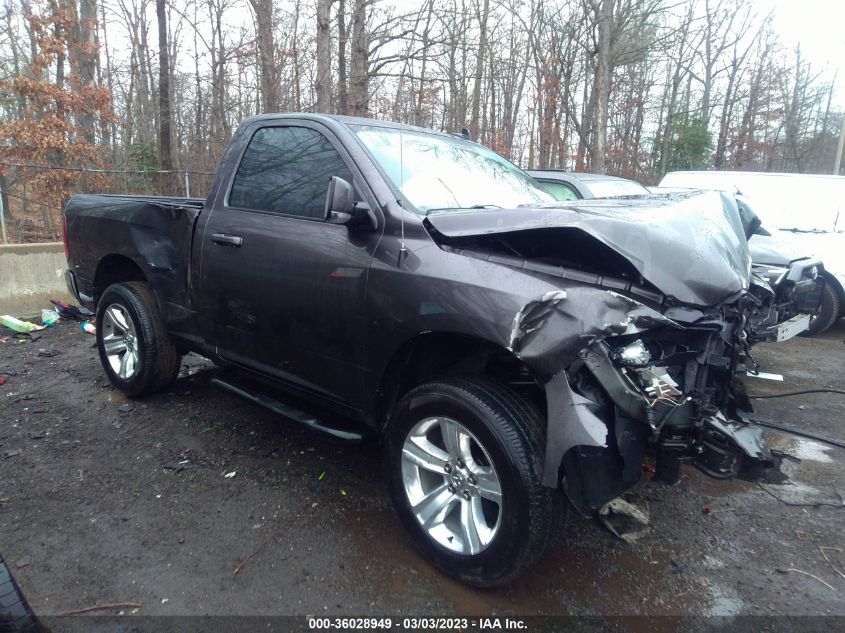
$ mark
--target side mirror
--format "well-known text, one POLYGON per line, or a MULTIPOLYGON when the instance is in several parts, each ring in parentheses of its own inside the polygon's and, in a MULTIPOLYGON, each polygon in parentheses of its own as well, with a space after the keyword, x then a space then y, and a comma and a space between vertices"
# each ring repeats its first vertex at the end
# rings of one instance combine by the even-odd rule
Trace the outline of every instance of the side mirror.
POLYGON ((351 184, 342 178, 336 176, 332 176, 329 181, 325 209, 325 218, 328 222, 338 224, 347 224, 352 219, 354 211, 353 188, 351 184))
POLYGON ((325 220, 330 223, 352 226, 362 224, 368 224, 375 230, 377 226, 376 216, 368 205, 364 202, 355 203, 353 187, 348 181, 336 176, 332 176, 329 182, 326 201, 325 214, 325 220))

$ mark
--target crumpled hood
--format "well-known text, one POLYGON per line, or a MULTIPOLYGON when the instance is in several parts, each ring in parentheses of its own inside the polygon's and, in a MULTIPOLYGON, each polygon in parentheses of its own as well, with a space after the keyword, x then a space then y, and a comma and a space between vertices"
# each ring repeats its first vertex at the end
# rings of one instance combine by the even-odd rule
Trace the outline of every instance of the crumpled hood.
MULTIPOLYGON (((750 277, 750 258, 747 241, 733 196, 709 191, 677 193, 620 198, 583 200, 514 209, 480 209, 429 214, 427 220, 435 230, 448 238, 454 238, 546 229, 554 230, 567 229, 582 231, 606 245, 627 259, 644 278, 664 293, 684 303, 702 306, 716 305, 733 295, 748 288, 750 277)), ((569 261, 578 262, 589 270, 590 252, 561 254, 569 261)))

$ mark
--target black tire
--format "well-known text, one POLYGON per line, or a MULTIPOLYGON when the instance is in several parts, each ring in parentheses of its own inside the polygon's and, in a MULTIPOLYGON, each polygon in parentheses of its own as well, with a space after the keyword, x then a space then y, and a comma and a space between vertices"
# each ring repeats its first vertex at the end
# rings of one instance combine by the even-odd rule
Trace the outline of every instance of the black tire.
POLYGON ((0 633, 37 633, 39 629, 36 619, 27 602, 4 560, 0 556, 0 633))
POLYGON ((130 397, 140 396, 169 388, 176 379, 181 363, 181 355, 167 333, 164 322, 159 312, 154 295, 148 284, 144 282, 126 282, 112 285, 107 288, 100 299, 97 310, 97 346, 101 362, 106 373, 113 385, 130 397), (138 354, 138 362, 133 374, 125 378, 118 375, 110 363, 103 343, 104 331, 104 316, 109 307, 117 305, 131 318, 136 337, 134 344, 138 354))
POLYGON ((505 386, 483 377, 468 376, 445 378, 420 385, 400 399, 391 416, 385 439, 386 464, 391 495, 398 516, 425 557, 443 572, 465 583, 480 587, 492 587, 508 583, 537 562, 560 535, 564 512, 563 500, 557 491, 541 485, 542 469, 545 445, 545 423, 522 399, 505 386), (486 548, 475 554, 461 554, 450 551, 431 537, 414 515, 403 481, 402 455, 405 439, 419 421, 442 416, 456 420, 472 433, 488 452, 501 484, 502 500, 498 529, 486 548))
POLYGON ((814 336, 820 334, 833 326, 840 316, 840 300, 837 289, 832 280, 826 278, 825 282, 819 314, 813 318, 806 332, 808 336, 814 336))

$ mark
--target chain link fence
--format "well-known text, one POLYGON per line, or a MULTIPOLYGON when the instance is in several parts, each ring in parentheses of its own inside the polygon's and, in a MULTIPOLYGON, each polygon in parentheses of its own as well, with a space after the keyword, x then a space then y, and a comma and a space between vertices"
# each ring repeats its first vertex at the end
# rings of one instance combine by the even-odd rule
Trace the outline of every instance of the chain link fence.
POLYGON ((191 170, 158 171, 76 168, 0 161, 0 241, 11 244, 62 240, 62 207, 71 195, 82 193, 95 193, 205 197, 214 177, 214 172, 191 170))

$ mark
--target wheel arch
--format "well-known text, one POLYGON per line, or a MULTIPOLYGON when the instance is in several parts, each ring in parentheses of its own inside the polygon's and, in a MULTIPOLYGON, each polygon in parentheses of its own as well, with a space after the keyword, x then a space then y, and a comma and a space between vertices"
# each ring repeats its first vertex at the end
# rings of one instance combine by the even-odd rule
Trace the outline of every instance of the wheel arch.
POLYGON ((822 274, 825 278, 826 283, 830 284, 835 288, 841 304, 845 304, 845 286, 843 280, 845 277, 841 278, 828 271, 824 271, 822 274))
POLYGON ((148 278, 140 266, 132 258, 119 254, 109 254, 100 259, 95 272, 93 284, 93 296, 94 304, 97 305, 104 291, 112 284, 133 281, 148 282, 148 278))
POLYGON ((393 354, 379 378, 378 399, 375 413, 378 426, 382 431, 386 428, 392 408, 401 397, 415 386, 431 378, 462 374, 477 374, 487 376, 509 385, 519 394, 537 408, 539 414, 545 417, 546 403, 544 386, 531 369, 511 351, 501 345, 479 337, 455 332, 424 332, 408 340, 393 354))

